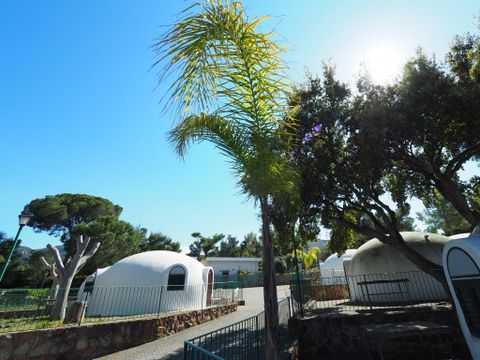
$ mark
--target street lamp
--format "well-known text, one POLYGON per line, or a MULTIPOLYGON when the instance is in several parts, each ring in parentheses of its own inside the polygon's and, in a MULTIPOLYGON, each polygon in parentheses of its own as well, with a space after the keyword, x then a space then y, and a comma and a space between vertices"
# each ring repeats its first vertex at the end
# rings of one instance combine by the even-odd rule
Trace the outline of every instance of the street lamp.
POLYGON ((20 213, 19 218, 19 228, 14 241, 13 245, 3 266, 0 275, 0 283, 1 283, 12 256, 17 245, 20 233, 24 226, 27 225, 33 216, 33 215, 29 210, 28 206, 25 206, 23 211, 20 213))

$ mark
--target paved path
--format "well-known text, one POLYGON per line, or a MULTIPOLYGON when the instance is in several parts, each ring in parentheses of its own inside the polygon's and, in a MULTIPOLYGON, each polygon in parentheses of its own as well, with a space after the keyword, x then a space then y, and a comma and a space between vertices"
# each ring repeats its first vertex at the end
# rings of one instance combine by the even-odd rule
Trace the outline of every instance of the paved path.
MULTIPOLYGON (((177 360, 183 359, 183 342, 192 338, 242 320, 257 314, 263 310, 263 293, 262 288, 247 288, 243 290, 244 292, 245 306, 239 306, 237 311, 219 318, 185 330, 173 335, 138 346, 99 358, 102 360, 125 360, 129 359, 148 360, 158 360, 162 359, 177 360)), ((289 295, 289 291, 288 286, 277 286, 279 300, 289 295)))

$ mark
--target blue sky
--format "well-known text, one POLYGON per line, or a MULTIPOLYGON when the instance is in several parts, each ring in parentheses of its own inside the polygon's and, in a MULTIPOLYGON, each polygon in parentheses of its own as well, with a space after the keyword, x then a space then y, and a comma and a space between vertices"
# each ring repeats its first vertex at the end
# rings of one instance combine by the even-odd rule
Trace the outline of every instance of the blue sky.
MULTIPOLYGON (((0 229, 13 237, 18 227, 17 216, 25 204, 35 198, 66 192, 91 194, 104 197, 123 207, 122 219, 168 235, 185 246, 191 242, 190 234, 196 230, 208 236, 218 231, 242 238, 246 233, 260 229, 257 210, 239 191, 224 159, 208 143, 193 147, 185 161, 179 160, 167 143, 165 135, 177 119, 163 114, 159 103, 164 87, 156 88, 155 71, 148 71, 155 58, 149 47, 165 28, 159 26, 173 23, 174 15, 190 3, 181 1, 32 1, 5 0, 0 3, 0 167, 0 229)), ((301 81, 306 70, 315 73, 320 71, 322 61, 328 60, 337 65, 337 73, 342 80, 351 82, 361 69, 361 63, 374 74, 382 66, 383 74, 394 75, 400 64, 413 55, 418 45, 442 58, 455 33, 476 32, 480 7, 479 1, 296 1, 244 1, 251 16, 272 15, 265 28, 273 28, 283 36, 290 49, 286 57, 291 69, 292 80, 301 81)), ((34 248, 44 247, 47 242, 59 243, 58 239, 35 233, 29 227, 22 235, 23 243, 34 248)))

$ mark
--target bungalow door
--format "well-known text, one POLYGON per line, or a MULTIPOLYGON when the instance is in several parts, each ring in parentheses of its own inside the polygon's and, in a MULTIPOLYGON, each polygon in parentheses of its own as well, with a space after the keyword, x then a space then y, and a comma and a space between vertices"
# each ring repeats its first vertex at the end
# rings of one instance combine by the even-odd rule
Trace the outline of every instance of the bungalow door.
POLYGON ((207 292, 206 306, 210 306, 212 303, 213 284, 213 271, 210 269, 208 273, 208 277, 207 292))

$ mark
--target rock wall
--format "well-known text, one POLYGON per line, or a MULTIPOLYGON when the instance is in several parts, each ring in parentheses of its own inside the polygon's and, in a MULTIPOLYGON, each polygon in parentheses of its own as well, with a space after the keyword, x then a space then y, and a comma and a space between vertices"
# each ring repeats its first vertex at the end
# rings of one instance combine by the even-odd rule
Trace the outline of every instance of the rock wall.
MULTIPOLYGON (((425 308, 421 309, 398 311, 379 311, 367 313, 362 313, 353 311, 332 313, 321 312, 307 314, 301 319, 292 317, 289 321, 289 330, 292 335, 297 337, 298 355, 300 359, 345 359, 363 359, 368 358, 364 333, 361 327, 366 325, 415 321, 426 321, 451 326, 452 334, 436 338, 439 346, 451 347, 455 353, 462 355, 461 359, 469 359, 468 352, 462 333, 459 328, 454 311, 450 309, 440 308, 425 308)), ((407 344, 401 343, 401 351, 406 351, 407 344)), ((395 350, 388 347, 387 351, 395 350)))
POLYGON ((106 323, 86 324, 80 326, 38 330, 0 335, 0 360, 20 360, 31 359, 36 360, 59 359, 90 359, 155 340, 227 314, 237 310, 237 305, 226 305, 207 309, 176 314, 159 318, 137 319, 106 323))
POLYGON ((311 285, 311 296, 314 300, 321 301, 325 301, 341 299, 349 299, 349 294, 347 285, 311 285))

